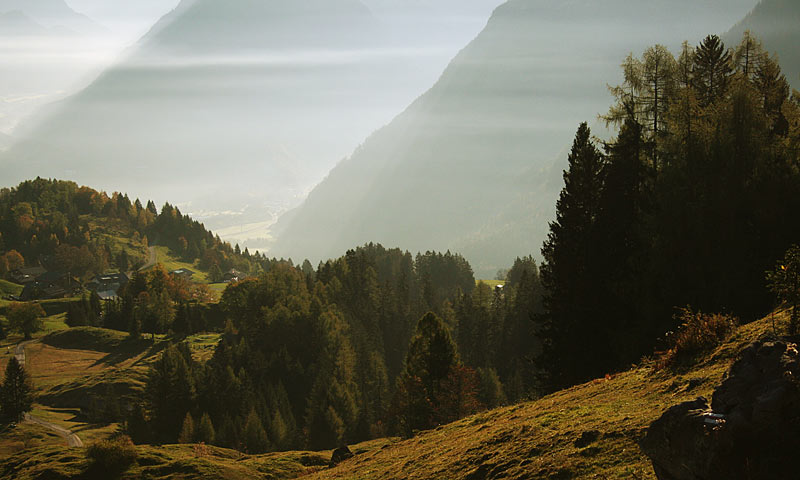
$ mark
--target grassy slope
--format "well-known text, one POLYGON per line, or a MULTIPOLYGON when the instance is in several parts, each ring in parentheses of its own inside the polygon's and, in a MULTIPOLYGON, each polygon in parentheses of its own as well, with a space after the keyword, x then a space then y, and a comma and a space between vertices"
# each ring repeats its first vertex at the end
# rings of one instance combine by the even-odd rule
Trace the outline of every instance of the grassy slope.
POLYGON ((504 286, 506 282, 502 280, 488 280, 482 279, 484 280, 476 280, 476 285, 483 283, 487 285, 492 288, 494 288, 497 286, 504 286))
POLYGON ((50 446, 58 446, 63 445, 64 441, 61 437, 42 426, 35 424, 23 424, 12 430, 0 432, 0 458, 7 458, 15 454, 29 449, 50 446))
MULTIPOLYGON (((275 480, 292 478, 321 468, 327 461, 326 455, 319 453, 293 452, 255 456, 247 456, 234 451, 213 447, 199 448, 189 445, 169 445, 165 446, 138 446, 138 463, 122 475, 121 479, 130 480, 145 478, 158 479, 212 479, 241 480, 258 478, 275 480)), ((30 480, 37 479, 82 479, 87 466, 84 452, 79 449, 67 449, 56 446, 47 446, 18 453, 0 462, 0 479, 30 480)))
MULTIPOLYGON (((335 468, 312 475, 308 479, 429 479, 452 478, 486 479, 493 478, 523 479, 530 478, 655 478, 650 463, 637 446, 647 427, 669 406, 701 396, 709 397, 741 350, 760 336, 771 331, 771 317, 740 328, 730 340, 685 372, 654 371, 650 366, 641 366, 607 379, 601 379, 550 395, 537 401, 486 412, 434 430, 421 433, 415 438, 359 456, 335 468), (575 441, 589 431, 599 431, 599 440, 583 448, 575 447, 575 441)), ((785 315, 777 315, 779 323, 786 323, 785 315)))
POLYGON ((0 297, 4 297, 8 295, 18 295, 22 292, 23 288, 22 286, 8 281, 6 280, 0 279, 0 297))
POLYGON ((157 258, 157 262, 161 264, 168 272, 180 269, 187 269, 192 270, 195 274, 192 279, 193 282, 207 284, 212 293, 216 296, 217 299, 221 298, 222 293, 228 284, 224 283, 211 283, 207 272, 202 270, 198 267, 197 262, 192 263, 188 263, 180 260, 178 256, 173 254, 167 247, 161 246, 156 246, 157 258))
MULTIPOLYGON (((139 393, 143 387, 147 369, 170 340, 163 336, 157 336, 155 342, 148 339, 129 341, 126 333, 90 327, 79 327, 72 329, 56 331, 25 347, 27 366, 39 395, 38 403, 33 413, 38 417, 74 431, 87 443, 107 436, 117 430, 117 424, 90 424, 81 414, 80 407, 86 407, 91 396, 103 398, 108 392, 108 387, 112 384, 116 396, 123 398, 139 393)), ((209 359, 219 338, 219 334, 201 334, 188 337, 187 340, 197 360, 209 359)), ((0 363, 4 363, 9 356, 4 348, 0 352, 0 363)))
POLYGON ((144 244, 141 239, 135 239, 128 227, 118 220, 106 218, 102 219, 89 215, 83 215, 82 220, 88 221, 92 233, 94 237, 100 239, 101 244, 108 245, 112 253, 115 257, 120 254, 122 250, 126 250, 132 265, 146 262, 149 255, 147 248, 144 244))
MULTIPOLYGON (((530 402, 485 412, 433 430, 419 433, 415 438, 403 441, 387 439, 364 443, 351 448, 357 453, 356 457, 332 469, 319 467, 331 452, 307 453, 294 452, 248 457, 223 449, 211 449, 209 454, 198 459, 190 446, 138 447, 143 460, 126 478, 147 473, 154 478, 292 478, 304 474, 309 479, 446 479, 615 478, 654 478, 650 464, 636 445, 649 424, 670 406, 702 395, 708 397, 743 348, 759 337, 772 331, 772 317, 740 328, 730 340, 682 372, 656 371, 647 364, 605 379, 600 379, 530 402), (584 433, 598 432, 598 440, 580 448, 574 444, 584 433)), ((64 473, 46 478, 73 478, 84 464, 83 456, 74 451, 42 447, 0 462, 0 478, 34 478, 45 469, 64 473)), ((775 317, 780 328, 784 328, 788 317, 782 312, 775 317)), ((192 343, 205 346, 211 339, 199 338, 192 343)))

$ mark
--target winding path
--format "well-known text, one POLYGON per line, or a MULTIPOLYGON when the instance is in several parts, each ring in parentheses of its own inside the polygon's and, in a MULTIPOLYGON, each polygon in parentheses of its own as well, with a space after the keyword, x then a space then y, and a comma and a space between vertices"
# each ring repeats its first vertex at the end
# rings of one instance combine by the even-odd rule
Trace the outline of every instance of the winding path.
MULTIPOLYGON (((65 440, 69 447, 83 447, 83 442, 74 432, 26 413, 25 416, 25 422, 38 424, 54 432, 65 440)), ((21 366, 25 367, 26 357, 24 347, 33 341, 25 341, 17 345, 15 349, 15 356, 21 366)))
POLYGON ((157 251, 155 246, 151 246, 148 248, 149 252, 149 257, 147 263, 138 270, 143 271, 154 266, 157 262, 157 251))

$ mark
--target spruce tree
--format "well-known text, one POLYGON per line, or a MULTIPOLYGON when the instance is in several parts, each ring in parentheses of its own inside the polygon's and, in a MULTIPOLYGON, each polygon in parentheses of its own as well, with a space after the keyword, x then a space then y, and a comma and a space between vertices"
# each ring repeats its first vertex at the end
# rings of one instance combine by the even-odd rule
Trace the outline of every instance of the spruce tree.
POLYGON ((195 436, 195 423, 193 418, 190 412, 187 412, 184 418, 180 432, 178 436, 178 443, 185 444, 189 443, 193 443, 195 436))
POLYGON ((32 410, 35 396, 33 386, 29 375, 15 357, 11 357, 6 367, 4 380, 0 389, 0 418, 5 423, 18 423, 22 421, 26 413, 32 410))
POLYGON ((210 417, 208 413, 204 413, 201 418, 195 430, 195 439, 199 442, 204 443, 208 445, 215 444, 216 440, 216 435, 214 427, 210 417))
POLYGON ((722 98, 726 92, 729 85, 729 81, 732 70, 732 55, 725 47, 718 35, 708 35, 696 49, 694 59, 694 86, 698 93, 698 97, 704 107, 710 106, 722 98))
POLYGON ((568 160, 568 169, 564 174, 565 185, 557 202, 556 220, 550 224, 550 232, 542 248, 544 261, 541 267, 541 277, 545 290, 544 304, 546 311, 545 323, 546 337, 546 366, 549 370, 551 386, 556 387, 575 384, 593 374, 596 359, 592 357, 595 339, 589 332, 597 329, 592 324, 596 320, 596 288, 602 281, 594 266, 601 252, 597 251, 596 221, 600 211, 601 175, 604 163, 603 157, 591 140, 591 132, 586 123, 582 123, 577 132, 568 160))
POLYGON ((253 454, 258 454, 268 452, 272 448, 262 422, 255 410, 252 408, 245 421, 244 432, 244 437, 245 447, 248 453, 253 454))

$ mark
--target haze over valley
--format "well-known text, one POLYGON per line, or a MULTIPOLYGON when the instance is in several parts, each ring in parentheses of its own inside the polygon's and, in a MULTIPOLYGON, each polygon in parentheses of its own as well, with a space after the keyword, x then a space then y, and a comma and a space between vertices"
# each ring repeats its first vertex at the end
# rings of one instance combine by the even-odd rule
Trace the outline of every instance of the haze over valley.
POLYGON ((482 1, 438 8, 396 2, 401 8, 377 1, 375 14, 359 1, 317 2, 259 2, 239 0, 230 2, 201 1, 181 3, 83 91, 44 109, 14 132, 18 140, 0 165, 8 178, 19 179, 32 175, 62 177, 150 198, 175 201, 183 209, 221 232, 247 232, 248 237, 227 236, 257 248, 268 246, 257 240, 278 214, 299 203, 311 187, 373 131, 383 125, 435 81, 448 60, 486 23, 493 2, 482 1), (102 172, 112 165, 126 174, 110 178, 102 172), (414 24, 413 35, 406 29, 414 24))
POLYGON ((0 0, 0 480, 349 479, 496 480, 631 478, 653 480, 766 480, 800 478, 800 144, 800 0, 0 0))

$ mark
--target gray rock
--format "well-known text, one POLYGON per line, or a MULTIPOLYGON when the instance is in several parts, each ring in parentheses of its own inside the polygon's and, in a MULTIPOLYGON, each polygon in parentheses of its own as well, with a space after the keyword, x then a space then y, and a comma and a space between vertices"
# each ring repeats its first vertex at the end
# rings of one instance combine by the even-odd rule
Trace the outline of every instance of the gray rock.
POLYGON ((731 369, 728 376, 713 394, 711 408, 704 397, 672 407, 651 425, 640 445, 644 453, 652 460, 655 473, 660 480, 771 479, 800 478, 800 364, 800 355, 795 344, 784 341, 759 341, 747 348, 731 369))

